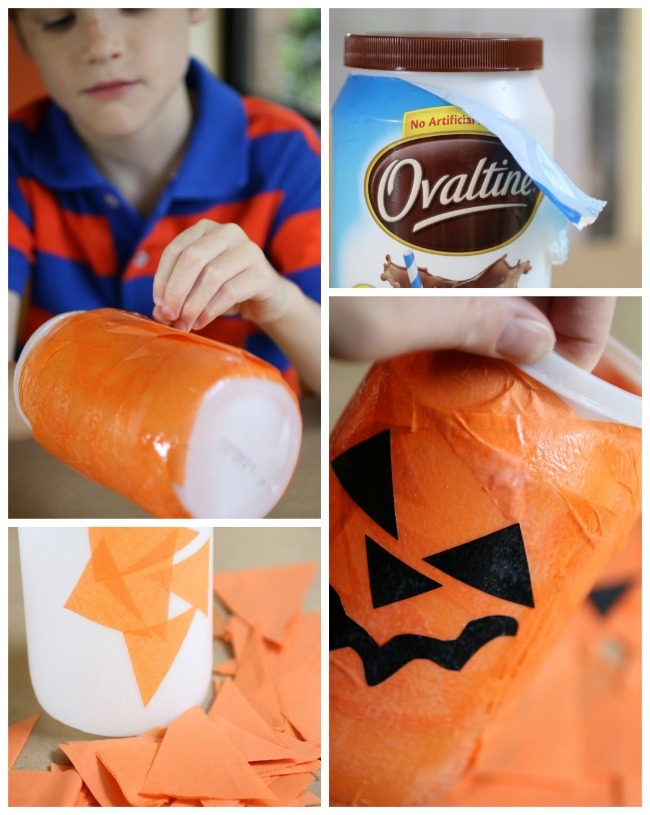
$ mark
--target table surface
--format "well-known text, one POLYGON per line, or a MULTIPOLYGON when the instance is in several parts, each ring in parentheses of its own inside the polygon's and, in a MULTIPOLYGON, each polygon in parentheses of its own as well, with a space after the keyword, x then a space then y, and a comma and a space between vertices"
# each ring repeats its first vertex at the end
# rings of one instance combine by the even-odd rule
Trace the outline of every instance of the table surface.
MULTIPOLYGON (((9 443, 9 483, 8 500, 9 518, 24 519, 44 518, 77 519, 139 519, 152 517, 146 511, 109 489, 90 481, 48 453, 34 440, 9 443)), ((303 422, 303 439, 298 463, 292 479, 284 495, 266 517, 274 519, 303 518, 321 518, 320 460, 321 454, 321 414, 319 397, 311 396, 300 400, 303 422)))
MULTIPOLYGON (((10 528, 8 546, 9 582, 8 625, 8 702, 9 724, 40 713, 40 718, 16 764, 15 769, 48 769, 51 763, 69 763, 57 745, 70 741, 78 741, 96 737, 62 724, 43 711, 35 697, 29 675, 18 548, 18 536, 16 528, 10 528)), ((218 528, 214 530, 214 571, 228 571, 314 561, 320 564, 320 528, 289 528, 267 527, 251 529, 218 528)), ((320 566, 308 590, 303 607, 304 611, 320 611, 320 566)), ((229 658, 230 654, 221 643, 215 641, 215 664, 229 658)))

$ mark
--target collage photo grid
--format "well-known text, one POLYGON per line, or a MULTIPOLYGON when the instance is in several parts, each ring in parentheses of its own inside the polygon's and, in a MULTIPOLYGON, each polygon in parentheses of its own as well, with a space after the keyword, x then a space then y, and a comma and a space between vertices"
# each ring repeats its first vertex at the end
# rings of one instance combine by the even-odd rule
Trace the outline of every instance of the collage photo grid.
POLYGON ((643 324, 642 207, 643 13, 642 8, 336 8, 135 9, 7 9, 8 340, 6 517, 8 768, 4 790, 7 807, 641 807, 643 803, 642 606, 643 324))

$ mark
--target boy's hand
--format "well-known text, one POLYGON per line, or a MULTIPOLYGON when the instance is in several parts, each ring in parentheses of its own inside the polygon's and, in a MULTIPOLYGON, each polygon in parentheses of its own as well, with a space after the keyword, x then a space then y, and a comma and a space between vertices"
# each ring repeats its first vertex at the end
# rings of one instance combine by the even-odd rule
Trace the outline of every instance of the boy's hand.
POLYGON ((164 250, 153 282, 154 320, 187 331, 201 329, 224 313, 239 311, 243 317, 263 326, 281 318, 289 306, 291 283, 280 276, 272 267, 259 247, 250 240, 240 227, 234 224, 221 224, 203 219, 177 236, 164 250))

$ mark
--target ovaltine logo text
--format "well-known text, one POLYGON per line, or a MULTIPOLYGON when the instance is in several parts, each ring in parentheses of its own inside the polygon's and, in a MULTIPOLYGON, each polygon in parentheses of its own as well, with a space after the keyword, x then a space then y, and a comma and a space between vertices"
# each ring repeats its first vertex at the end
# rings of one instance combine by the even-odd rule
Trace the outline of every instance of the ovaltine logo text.
POLYGON ((440 135, 400 142, 389 147, 374 158, 366 172, 365 187, 367 204, 374 217, 383 229, 403 242, 426 251, 453 254, 463 254, 488 251, 510 243, 528 227, 543 194, 496 137, 477 135, 440 135))

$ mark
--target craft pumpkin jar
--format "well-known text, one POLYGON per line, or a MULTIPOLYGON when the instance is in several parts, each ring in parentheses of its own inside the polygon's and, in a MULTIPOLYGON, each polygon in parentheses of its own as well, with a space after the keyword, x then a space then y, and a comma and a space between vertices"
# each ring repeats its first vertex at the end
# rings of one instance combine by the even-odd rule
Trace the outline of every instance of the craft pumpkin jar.
MULTIPOLYGON (((330 502, 330 786, 332 801, 350 805, 430 805, 451 788, 469 766, 481 743, 517 697, 608 560, 623 543, 640 509, 640 429, 600 416, 598 404, 586 419, 553 391, 512 364, 454 352, 430 352, 375 363, 340 419, 331 437, 330 502)), ((624 402, 639 399, 582 372, 595 391, 612 390, 624 402)))
POLYGON ((30 337, 18 360, 14 380, 15 403, 42 448, 88 478, 132 501, 157 518, 263 518, 281 498, 292 477, 300 452, 302 424, 298 400, 275 367, 240 349, 159 324, 140 315, 112 308, 58 315, 43 325, 30 337))

